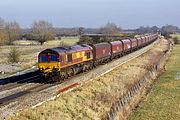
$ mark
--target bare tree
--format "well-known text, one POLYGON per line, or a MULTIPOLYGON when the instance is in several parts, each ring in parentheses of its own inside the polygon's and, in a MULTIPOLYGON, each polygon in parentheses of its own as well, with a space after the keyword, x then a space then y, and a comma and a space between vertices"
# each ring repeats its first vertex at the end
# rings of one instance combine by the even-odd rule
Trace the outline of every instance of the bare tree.
POLYGON ((5 23, 3 19, 1 17, 0 19, 0 40, 5 40, 6 39, 5 28, 5 23))
POLYGON ((4 29, 5 25, 5 23, 3 19, 1 17, 0 20, 0 30, 4 29))
POLYGON ((166 25, 162 27, 161 30, 162 32, 166 32, 170 34, 171 34, 175 33, 179 31, 179 28, 176 26, 170 25, 166 25))
POLYGON ((105 26, 101 28, 102 33, 105 34, 110 35, 114 34, 118 34, 121 30, 121 28, 118 28, 116 24, 114 23, 112 23, 108 22, 105 26))
POLYGON ((53 30, 53 25, 47 21, 40 20, 42 21, 35 22, 33 23, 32 28, 32 33, 33 35, 36 39, 37 40, 42 44, 40 45, 43 45, 45 41, 46 42, 48 40, 54 39, 55 35, 54 28, 53 30))
POLYGON ((78 31, 78 35, 81 36, 83 33, 84 35, 84 28, 83 27, 79 27, 78 31))
POLYGON ((119 26, 119 29, 115 23, 112 23, 108 22, 105 26, 101 28, 101 34, 102 32, 105 36, 99 40, 101 41, 99 42, 107 42, 114 41, 115 37, 113 37, 117 35, 118 36, 119 35, 120 37, 120 33, 121 29, 119 26))
POLYGON ((11 45, 12 45, 14 40, 18 40, 20 37, 21 33, 21 29, 18 23, 16 22, 8 22, 8 24, 7 22, 5 26, 6 36, 7 34, 8 43, 6 44, 11 45))

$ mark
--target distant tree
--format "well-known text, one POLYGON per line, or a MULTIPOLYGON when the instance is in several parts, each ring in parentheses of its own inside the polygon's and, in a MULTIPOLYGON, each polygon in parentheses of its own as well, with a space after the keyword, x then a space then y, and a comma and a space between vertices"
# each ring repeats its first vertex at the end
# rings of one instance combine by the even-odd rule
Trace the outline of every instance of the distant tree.
POLYGON ((157 32, 161 29, 156 26, 152 26, 154 27, 151 27, 152 32, 156 33, 157 32))
POLYGON ((8 42, 7 43, 8 45, 12 45, 14 40, 18 40, 20 37, 21 33, 21 29, 18 23, 16 22, 7 22, 5 26, 5 29, 7 37, 8 42))
POLYGON ((54 28, 53 30, 53 25, 47 21, 41 20, 42 21, 35 22, 33 23, 32 28, 32 34, 35 39, 39 41, 42 46, 44 43, 45 42, 48 40, 50 40, 54 39, 55 35, 54 28))
MULTIPOLYGON (((5 28, 5 22, 1 17, 0 19, 0 44, 1 42, 1 41, 6 39, 7 35, 6 37, 5 28)), ((4 42, 5 41, 3 41, 3 42, 4 42)))
POLYGON ((110 35, 115 34, 119 34, 121 30, 120 26, 119 29, 115 23, 112 23, 108 22, 105 26, 101 28, 101 32, 104 34, 110 35))
POLYGON ((78 43, 79 44, 95 44, 97 42, 95 41, 90 37, 86 36, 84 37, 80 37, 80 39, 78 43))
POLYGON ((1 33, 3 29, 4 31, 5 27, 5 23, 3 19, 1 17, 0 20, 0 31, 1 33))
POLYGON ((4 20, 0 17, 0 29, 4 28, 5 24, 4 20))
POLYGON ((137 32, 135 33, 142 34, 148 33, 157 32, 156 29, 158 29, 156 26, 150 27, 149 26, 145 27, 142 26, 135 30, 137 32))
POLYGON ((83 33, 84 35, 84 28, 82 27, 81 26, 78 30, 78 34, 80 37, 83 33))
POLYGON ((161 28, 161 33, 164 37, 168 39, 171 38, 170 34, 175 34, 173 33, 179 32, 179 28, 176 26, 170 25, 166 25, 161 28))
MULTIPOLYGON (((54 28, 54 30, 57 36, 78 36, 79 35, 78 31, 79 33, 79 28, 54 28)), ((83 31, 84 31, 84 30, 83 29, 83 31)))
POLYGON ((171 38, 170 33, 166 31, 161 31, 161 34, 167 39, 171 38))
POLYGON ((173 34, 174 33, 179 32, 179 28, 176 26, 170 25, 166 25, 162 27, 161 30, 163 33, 173 34))
POLYGON ((101 33, 106 35, 104 37, 99 39, 99 42, 105 42, 114 41, 112 40, 115 38, 110 36, 116 35, 120 35, 121 28, 119 27, 114 23, 112 23, 108 22, 105 26, 101 28, 101 33))

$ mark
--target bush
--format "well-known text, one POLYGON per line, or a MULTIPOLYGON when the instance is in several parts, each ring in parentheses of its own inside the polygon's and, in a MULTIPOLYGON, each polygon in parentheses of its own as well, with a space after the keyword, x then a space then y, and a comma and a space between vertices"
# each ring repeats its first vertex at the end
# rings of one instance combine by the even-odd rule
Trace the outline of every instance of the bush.
POLYGON ((173 38, 174 44, 177 44, 179 39, 177 36, 173 38))
POLYGON ((57 40, 61 40, 61 36, 56 37, 59 39, 57 40))
POLYGON ((81 37, 78 43, 79 44, 93 44, 98 43, 98 40, 95 41, 94 42, 92 37, 84 36, 86 37, 81 37))
POLYGON ((20 60, 20 54, 19 50, 15 47, 14 47, 12 48, 11 48, 9 53, 8 56, 8 61, 11 63, 18 63, 20 60))
POLYGON ((162 34, 166 39, 170 39, 171 38, 170 33, 166 32, 162 32, 162 34))

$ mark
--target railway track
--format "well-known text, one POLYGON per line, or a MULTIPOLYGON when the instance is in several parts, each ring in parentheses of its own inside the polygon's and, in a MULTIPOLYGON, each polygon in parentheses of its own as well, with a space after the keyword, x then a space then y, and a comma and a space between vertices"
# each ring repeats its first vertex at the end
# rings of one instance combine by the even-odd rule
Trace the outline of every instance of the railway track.
POLYGON ((37 75, 32 77, 31 77, 19 80, 19 81, 11 83, 9 83, 5 85, 0 85, 0 92, 3 91, 12 89, 18 87, 22 86, 28 83, 37 82, 39 81, 40 83, 40 79, 39 75, 37 75))
POLYGON ((56 85, 58 84, 36 84, 36 85, 30 88, 23 91, 18 92, 14 94, 10 95, 0 99, 0 107, 6 105, 11 102, 15 101, 16 99, 24 96, 31 93, 35 93, 43 90, 56 85))
POLYGON ((19 75, 13 76, 1 79, 0 80, 0 84, 1 86, 4 85, 11 83, 20 82, 28 82, 29 80, 29 78, 30 80, 32 76, 37 76, 39 72, 40 71, 36 70, 28 73, 26 73, 19 75))

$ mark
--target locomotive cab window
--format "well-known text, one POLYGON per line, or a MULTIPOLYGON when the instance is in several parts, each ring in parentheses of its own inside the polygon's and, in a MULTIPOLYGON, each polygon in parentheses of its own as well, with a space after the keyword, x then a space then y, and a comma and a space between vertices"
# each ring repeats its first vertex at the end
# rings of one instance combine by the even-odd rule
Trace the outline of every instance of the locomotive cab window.
POLYGON ((53 62, 58 62, 58 56, 53 55, 51 56, 50 57, 50 61, 53 62))
POLYGON ((87 60, 88 59, 90 58, 90 52, 86 53, 87 60))
POLYGON ((40 62, 48 62, 48 56, 40 56, 40 62))

